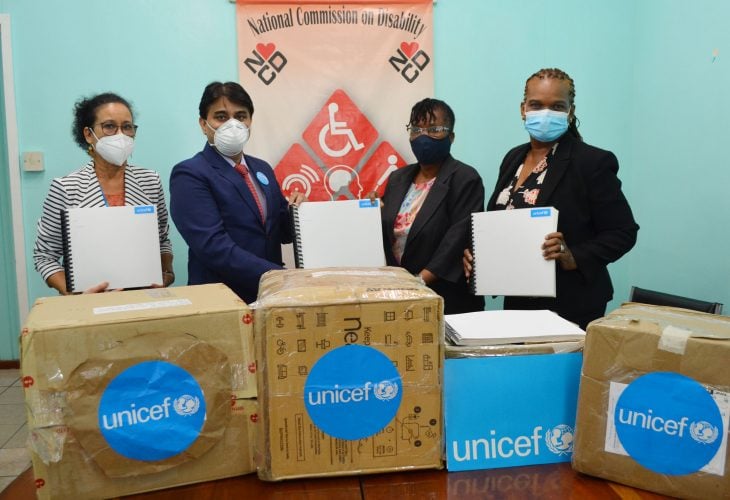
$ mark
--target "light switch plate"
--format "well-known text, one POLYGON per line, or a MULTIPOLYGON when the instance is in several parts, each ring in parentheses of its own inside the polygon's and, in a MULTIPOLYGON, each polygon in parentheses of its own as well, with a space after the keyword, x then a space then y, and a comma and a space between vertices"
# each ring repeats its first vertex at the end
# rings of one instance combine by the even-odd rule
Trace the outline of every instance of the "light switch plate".
POLYGON ((23 164, 23 171, 44 171, 44 158, 42 152, 24 152, 22 156, 23 164))

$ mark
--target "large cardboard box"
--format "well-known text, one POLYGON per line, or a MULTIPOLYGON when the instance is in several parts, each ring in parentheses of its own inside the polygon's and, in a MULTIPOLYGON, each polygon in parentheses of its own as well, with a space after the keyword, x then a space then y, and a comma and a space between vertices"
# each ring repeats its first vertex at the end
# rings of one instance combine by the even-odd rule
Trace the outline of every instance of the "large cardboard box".
POLYGON ((588 328, 580 388, 573 467, 578 471, 671 496, 706 499, 730 497, 730 475, 728 471, 728 417, 730 410, 730 318, 674 308, 633 304, 626 304, 603 318, 592 322, 588 328))
POLYGON ((447 345, 444 375, 445 451, 448 471, 457 471, 568 462, 572 457, 576 409, 582 354, 583 341, 514 345, 476 346, 465 347, 447 345))
POLYGON ((271 271, 263 276, 255 309, 255 332, 259 377, 260 425, 256 443, 256 457, 259 476, 267 481, 298 477, 371 473, 403 469, 440 468, 442 464, 441 380, 443 324, 442 299, 416 278, 399 268, 332 268, 308 270, 271 271))
POLYGON ((255 395, 255 364, 253 356, 252 310, 224 285, 201 286, 129 291, 38 299, 30 313, 21 334, 21 366, 34 471, 39 498, 95 498, 121 495, 248 473, 254 471, 252 445, 257 412, 255 400, 245 399, 255 395))

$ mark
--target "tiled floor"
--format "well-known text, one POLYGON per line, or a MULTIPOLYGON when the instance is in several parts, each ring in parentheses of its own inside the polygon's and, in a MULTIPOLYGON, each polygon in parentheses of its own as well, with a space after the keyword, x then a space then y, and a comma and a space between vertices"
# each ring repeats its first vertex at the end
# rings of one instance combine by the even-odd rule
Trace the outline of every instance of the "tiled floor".
POLYGON ((18 369, 0 370, 0 492, 30 465, 30 458, 26 446, 27 434, 25 408, 23 402, 23 390, 20 384, 20 374, 18 369))

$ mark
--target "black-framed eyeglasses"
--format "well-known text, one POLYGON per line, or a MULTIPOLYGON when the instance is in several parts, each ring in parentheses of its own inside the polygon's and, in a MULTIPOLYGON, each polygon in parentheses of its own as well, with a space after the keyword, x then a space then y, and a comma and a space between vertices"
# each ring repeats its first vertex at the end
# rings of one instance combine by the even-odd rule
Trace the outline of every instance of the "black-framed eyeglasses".
POLYGON ((134 137, 138 128, 138 125, 130 123, 126 123, 119 125, 113 122, 106 122, 99 124, 104 135, 107 136, 112 136, 118 133, 119 129, 124 134, 131 137, 134 137))
POLYGON ((448 127, 442 126, 432 126, 423 128, 411 125, 407 125, 406 128, 408 132, 411 137, 416 137, 421 135, 426 134, 431 137, 442 137, 452 130, 448 127))

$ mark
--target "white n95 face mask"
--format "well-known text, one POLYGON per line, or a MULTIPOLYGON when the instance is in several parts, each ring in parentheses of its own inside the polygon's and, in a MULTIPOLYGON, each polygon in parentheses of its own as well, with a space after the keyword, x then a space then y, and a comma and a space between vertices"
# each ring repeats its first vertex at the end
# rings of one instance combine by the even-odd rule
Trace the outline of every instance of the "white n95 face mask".
MULTIPOLYGON (((101 157, 112 165, 119 166, 123 166, 132 153, 134 148, 134 139, 122 133, 119 133, 112 136, 105 136, 98 138, 94 148, 101 157)), ((92 134, 95 136, 92 129, 92 134)))
POLYGON ((233 117, 215 129, 206 121, 206 125, 215 131, 214 138, 214 145, 219 152, 225 156, 232 157, 242 153, 243 149, 249 138, 250 134, 249 128, 245 124, 234 118, 233 117))

